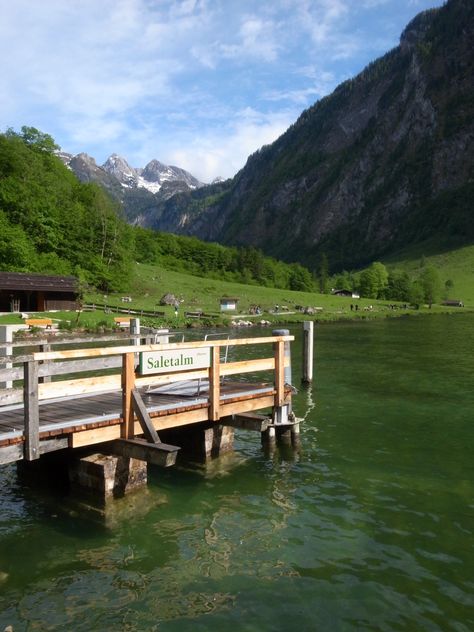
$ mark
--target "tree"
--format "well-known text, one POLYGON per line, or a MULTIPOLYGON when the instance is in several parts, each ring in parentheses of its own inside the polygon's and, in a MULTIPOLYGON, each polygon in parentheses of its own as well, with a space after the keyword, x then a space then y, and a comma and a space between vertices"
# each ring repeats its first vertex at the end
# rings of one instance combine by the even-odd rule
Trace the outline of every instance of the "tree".
POLYGON ((388 275, 388 284, 386 292, 387 298, 398 301, 409 301, 409 296, 411 284, 410 278, 407 272, 400 272, 395 270, 388 275))
POLYGON ((328 259, 326 253, 322 253, 320 259, 317 274, 319 282, 319 287, 320 293, 327 293, 328 289, 329 266, 328 259))
POLYGON ((21 226, 13 225, 10 224, 2 211, 0 209, 0 269, 4 271, 30 271, 33 266, 36 254, 33 246, 27 235, 21 226))
POLYGON ((291 264, 291 269, 289 281, 289 289, 297 291, 303 291, 310 292, 314 289, 310 271, 299 264, 291 264))
POLYGON ((437 301, 441 292, 441 281, 437 270, 431 266, 426 266, 423 270, 420 276, 420 281, 423 292, 423 298, 429 304, 430 310, 433 303, 437 301))
POLYGON ((21 131, 21 138, 25 143, 35 149, 49 153, 54 153, 54 151, 59 150, 60 146, 56 144, 51 135, 42 132, 34 127, 22 126, 21 131))
POLYGON ((453 289, 454 287, 454 283, 452 279, 448 279, 445 283, 445 298, 448 299, 452 294, 453 289))
POLYGON ((418 279, 411 284, 409 292, 409 303, 418 309, 420 304, 423 302, 423 287, 418 279))
POLYGON ((362 296, 369 298, 382 298, 388 285, 388 273, 386 268, 381 262, 373 262, 370 267, 365 270, 360 274, 359 285, 359 289, 362 296))
POLYGON ((337 289, 353 291, 354 287, 353 280, 350 273, 345 270, 343 272, 335 277, 334 286, 337 289))

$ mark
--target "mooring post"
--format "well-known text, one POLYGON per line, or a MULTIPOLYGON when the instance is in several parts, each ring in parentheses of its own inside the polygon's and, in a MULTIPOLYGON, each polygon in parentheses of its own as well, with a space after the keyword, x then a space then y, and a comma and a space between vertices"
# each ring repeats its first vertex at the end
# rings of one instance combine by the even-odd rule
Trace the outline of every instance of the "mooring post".
POLYGON ((314 321, 305 321, 303 324, 303 359, 302 382, 308 384, 312 382, 313 378, 313 352, 314 330, 314 321))
POLYGON ((140 346, 140 319, 136 318, 132 318, 130 321, 130 333, 132 337, 132 345, 136 346, 140 346))

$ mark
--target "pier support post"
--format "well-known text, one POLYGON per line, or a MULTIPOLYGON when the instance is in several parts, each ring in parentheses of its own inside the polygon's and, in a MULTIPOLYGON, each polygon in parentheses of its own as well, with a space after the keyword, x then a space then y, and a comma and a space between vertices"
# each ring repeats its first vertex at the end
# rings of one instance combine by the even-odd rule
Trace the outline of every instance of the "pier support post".
POLYGON ((305 321, 303 324, 303 359, 302 382, 305 384, 310 384, 313 379, 313 353, 314 331, 314 321, 305 321))
POLYGON ((160 436, 166 441, 180 446, 181 450, 180 454, 192 459, 205 460, 215 458, 233 450, 234 440, 234 427, 227 425, 228 418, 223 418, 221 423, 213 423, 205 422, 182 428, 178 428, 160 431, 160 436))
POLYGON ((299 447, 300 443, 300 426, 299 421, 292 426, 291 431, 291 441, 293 446, 295 447, 299 447))
MULTIPOLYGON (((275 377, 277 394, 275 398, 275 404, 273 414, 273 420, 275 424, 284 424, 288 423, 289 415, 291 412, 291 404, 287 404, 283 405, 283 392, 285 384, 291 385, 292 381, 290 342, 275 343, 275 377), (280 347, 283 346, 283 354, 280 347)), ((286 336, 290 334, 289 329, 277 329, 272 331, 272 335, 277 336, 286 336)))
POLYGON ((262 443, 265 445, 268 444, 272 444, 270 445, 276 444, 276 431, 274 426, 270 426, 263 432, 261 434, 262 443))
POLYGON ((24 362, 24 384, 23 388, 24 394, 24 434, 25 438, 24 447, 24 455, 26 460, 30 461, 35 460, 40 458, 39 430, 39 408, 38 385, 38 362, 34 361, 24 362))
MULTIPOLYGON (((288 342, 284 342, 284 359, 285 363, 284 372, 284 382, 289 385, 293 384, 292 383, 291 355, 290 342, 286 341, 288 342)), ((276 329, 272 331, 272 336, 286 336, 290 335, 290 331, 287 329, 276 329)))
POLYGON ((204 458, 214 458, 233 450, 234 436, 234 428, 219 424, 215 424, 204 430, 202 449, 204 458))
POLYGON ((104 500, 113 497, 121 497, 136 489, 143 487, 147 484, 147 465, 146 461, 124 457, 100 454, 93 454, 71 460, 69 467, 69 480, 73 488, 104 500))
POLYGON ((134 364, 135 360, 134 353, 127 353, 122 355, 122 414, 121 437, 125 439, 130 439, 134 437, 134 414, 132 404, 132 392, 135 386, 135 371, 134 364))

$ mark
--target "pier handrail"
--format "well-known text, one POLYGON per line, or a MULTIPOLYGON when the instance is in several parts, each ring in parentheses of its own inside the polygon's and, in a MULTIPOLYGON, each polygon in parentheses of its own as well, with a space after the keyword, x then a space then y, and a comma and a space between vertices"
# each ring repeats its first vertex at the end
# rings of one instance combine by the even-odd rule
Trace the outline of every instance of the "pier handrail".
MULTIPOLYGON (((285 356, 284 343, 294 340, 294 336, 281 335, 268 337, 156 344, 146 344, 139 347, 130 345, 117 347, 76 349, 71 350, 35 352, 24 364, 23 390, 8 389, 3 400, 4 405, 22 401, 24 409, 25 458, 30 461, 39 457, 39 400, 70 397, 122 389, 122 412, 121 437, 132 438, 136 430, 135 415, 132 404, 132 392, 136 387, 207 378, 209 382, 208 398, 209 420, 218 421, 221 415, 220 384, 221 377, 227 375, 273 370, 275 374, 272 395, 275 407, 282 406, 285 400, 284 368, 289 361, 285 356), (201 369, 172 370, 152 375, 137 375, 135 370, 137 354, 143 352, 193 349, 208 348, 211 354, 210 367, 201 369), (67 375, 67 362, 50 362, 56 360, 70 360, 73 365, 79 358, 106 358, 111 356, 121 356, 121 373, 83 378, 59 380, 55 382, 41 381, 40 369, 61 365, 61 370, 67 375), (230 362, 221 365, 220 347, 273 344, 273 357, 230 362)), ((83 371, 91 370, 85 360, 83 371)))
MULTIPOLYGON (((206 341, 141 345, 140 348, 132 345, 96 348, 85 348, 70 350, 37 352, 21 358, 21 366, 0 370, 3 379, 23 380, 26 365, 35 362, 39 381, 38 395, 40 400, 110 390, 120 389, 120 373, 123 354, 147 351, 158 351, 200 348, 220 348, 227 345, 282 344, 288 340, 292 340, 293 336, 272 336, 272 337, 206 341), (93 377, 76 377, 75 373, 88 373, 105 370, 117 370, 115 375, 97 375, 93 377), (57 376, 60 380, 52 381, 52 376, 57 376)), ((221 377, 239 373, 245 373, 274 369, 273 359, 258 358, 252 360, 224 363, 221 368, 221 377)), ((195 370, 177 373, 170 372, 159 376, 136 378, 142 386, 154 383, 164 384, 187 379, 204 379, 208 377, 205 370, 195 370)), ((0 407, 18 404, 24 401, 22 389, 17 387, 0 390, 0 407)))
POLYGON ((33 352, 32 357, 33 360, 41 361, 65 359, 71 359, 85 357, 100 357, 114 355, 120 355, 133 352, 174 350, 194 348, 200 348, 230 346, 253 345, 268 344, 280 342, 290 342, 294 340, 294 336, 288 335, 283 336, 278 336, 224 340, 204 341, 193 341, 177 343, 147 344, 138 347, 129 345, 125 346, 92 348, 84 349, 73 349, 58 351, 33 352))

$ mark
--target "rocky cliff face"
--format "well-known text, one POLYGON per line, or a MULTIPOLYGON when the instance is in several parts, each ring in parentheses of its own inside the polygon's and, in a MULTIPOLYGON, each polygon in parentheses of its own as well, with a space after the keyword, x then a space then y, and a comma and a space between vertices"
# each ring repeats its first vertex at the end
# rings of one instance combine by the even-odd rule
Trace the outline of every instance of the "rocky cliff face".
POLYGON ((423 243, 439 248, 450 243, 474 242, 474 225, 471 202, 474 186, 474 4, 471 0, 450 0, 442 8, 422 13, 405 28, 398 47, 367 67, 359 76, 339 86, 333 93, 304 112, 281 138, 250 157, 245 167, 230 181, 172 197, 143 218, 146 223, 157 228, 230 244, 253 245, 272 255, 314 266, 322 252, 328 254, 333 268, 353 267, 411 245, 423 243))

